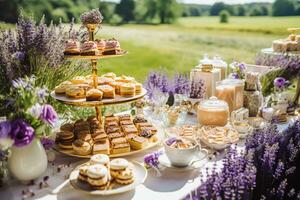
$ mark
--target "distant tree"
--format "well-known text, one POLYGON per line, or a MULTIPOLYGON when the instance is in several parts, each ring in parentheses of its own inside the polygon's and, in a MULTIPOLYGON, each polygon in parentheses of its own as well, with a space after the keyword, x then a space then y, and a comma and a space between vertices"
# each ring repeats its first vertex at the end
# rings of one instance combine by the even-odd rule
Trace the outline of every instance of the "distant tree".
POLYGON ((1 12, 0 13, 0 21, 11 22, 9 23, 14 23, 16 22, 18 18, 18 14, 19 6, 21 2, 21 0, 15 0, 3 1, 1 0, 0 3, 1 12))
POLYGON ((237 15, 240 16, 245 16, 246 14, 246 10, 244 6, 243 5, 239 5, 237 8, 237 15))
POLYGON ((249 15, 252 16, 261 16, 262 14, 262 12, 261 7, 257 6, 255 6, 251 8, 249 12, 249 15))
POLYGON ((227 10, 222 10, 219 15, 220 17, 220 23, 228 23, 230 14, 227 10))
POLYGON ((289 0, 277 0, 273 3, 272 10, 272 15, 275 16, 290 16, 295 14, 295 9, 294 2, 293 2, 289 0))
POLYGON ((113 7, 109 5, 109 3, 101 1, 99 7, 99 9, 103 16, 103 22, 108 23, 110 23, 110 19, 111 20, 114 13, 113 11, 113 7))
POLYGON ((153 20, 157 13, 157 8, 158 4, 157 0, 144 0, 145 4, 146 11, 145 14, 144 18, 151 21, 153 20))
POLYGON ((116 14, 117 14, 122 18, 122 22, 124 22, 128 23, 129 21, 133 21, 135 19, 134 17, 135 1, 133 0, 121 0, 119 4, 117 4, 115 10, 116 14))
POLYGON ((196 7, 189 7, 189 12, 190 16, 200 16, 201 15, 199 11, 196 7))
POLYGON ((181 14, 180 6, 179 5, 176 0, 157 0, 157 6, 158 14, 160 21, 161 24, 170 23, 174 22, 181 14))
POLYGON ((269 10, 267 6, 261 6, 261 13, 262 11, 261 15, 265 16, 269 15, 269 10))
POLYGON ((210 15, 213 16, 218 16, 221 11, 226 9, 226 5, 222 2, 217 2, 213 4, 210 10, 210 15))

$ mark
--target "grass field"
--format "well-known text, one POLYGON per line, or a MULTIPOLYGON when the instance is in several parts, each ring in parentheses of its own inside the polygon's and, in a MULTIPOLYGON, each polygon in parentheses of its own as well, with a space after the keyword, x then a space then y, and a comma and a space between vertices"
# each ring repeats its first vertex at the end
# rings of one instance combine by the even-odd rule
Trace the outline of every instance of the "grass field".
MULTIPOLYGON (((149 71, 162 68, 167 70, 171 74, 177 72, 188 72, 191 68, 197 64, 199 59, 206 53, 211 56, 218 55, 224 58, 227 62, 238 61, 243 61, 249 63, 254 63, 255 55, 263 48, 271 47, 272 40, 287 37, 288 33, 286 30, 289 27, 295 27, 299 26, 300 17, 229 17, 229 24, 219 24, 219 17, 190 17, 188 18, 180 18, 176 24, 168 25, 142 25, 130 24, 119 26, 112 26, 104 25, 102 29, 98 32, 97 37, 111 38, 114 37, 120 40, 122 48, 128 50, 129 54, 123 57, 104 60, 100 62, 100 73, 104 72, 113 71, 119 74, 126 74, 134 76, 139 80, 143 81, 149 71)), ((10 25, 0 23, 0 27, 13 27, 10 25)))
POLYGON ((220 24, 217 17, 192 17, 179 19, 177 23, 172 25, 134 25, 132 24, 120 26, 104 26, 98 33, 98 37, 114 37, 120 39, 122 47, 130 52, 125 57, 108 60, 104 60, 101 64, 104 71, 112 70, 118 73, 125 73, 133 75, 143 80, 149 71, 156 69, 164 68, 171 73, 188 71, 197 64, 202 55, 206 53, 211 56, 218 55, 224 58, 227 62, 238 61, 243 61, 249 63, 254 63, 255 55, 263 48, 271 47, 272 40, 288 36, 287 28, 299 25, 300 17, 231 17, 229 24, 220 24))

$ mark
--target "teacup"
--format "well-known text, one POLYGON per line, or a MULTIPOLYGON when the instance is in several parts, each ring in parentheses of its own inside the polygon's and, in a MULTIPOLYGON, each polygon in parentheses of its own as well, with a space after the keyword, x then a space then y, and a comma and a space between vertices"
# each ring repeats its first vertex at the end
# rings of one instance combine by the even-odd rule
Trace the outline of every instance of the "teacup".
POLYGON ((200 145, 198 145, 196 141, 192 139, 188 138, 184 138, 184 140, 188 140, 192 142, 194 145, 188 148, 184 148, 184 149, 181 148, 177 148, 169 146, 166 142, 168 139, 165 140, 163 144, 164 146, 165 152, 172 165, 178 167, 185 167, 191 164, 192 160, 196 159, 196 161, 199 161, 207 157, 208 153, 206 149, 201 149, 200 145))

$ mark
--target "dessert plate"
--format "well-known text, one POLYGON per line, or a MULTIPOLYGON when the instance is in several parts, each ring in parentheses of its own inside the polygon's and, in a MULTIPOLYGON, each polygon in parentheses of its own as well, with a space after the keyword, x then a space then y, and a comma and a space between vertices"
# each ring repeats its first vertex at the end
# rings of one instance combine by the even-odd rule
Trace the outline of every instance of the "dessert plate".
POLYGON ((164 151, 163 153, 160 157, 159 155, 159 161, 160 165, 174 171, 181 172, 183 172, 198 169, 202 167, 206 164, 207 160, 207 154, 205 157, 197 159, 193 159, 189 165, 185 167, 177 167, 172 165, 169 159, 165 153, 164 151))
POLYGON ((79 169, 81 165, 78 166, 71 172, 69 177, 70 183, 74 188, 75 189, 87 193, 91 195, 110 195, 123 193, 134 189, 139 185, 143 183, 145 180, 147 176, 147 171, 145 167, 141 164, 137 162, 131 162, 130 164, 133 170, 134 176, 134 182, 128 185, 123 185, 117 184, 113 182, 110 185, 106 190, 95 190, 90 187, 88 183, 84 183, 77 180, 77 178, 79 174, 79 169))

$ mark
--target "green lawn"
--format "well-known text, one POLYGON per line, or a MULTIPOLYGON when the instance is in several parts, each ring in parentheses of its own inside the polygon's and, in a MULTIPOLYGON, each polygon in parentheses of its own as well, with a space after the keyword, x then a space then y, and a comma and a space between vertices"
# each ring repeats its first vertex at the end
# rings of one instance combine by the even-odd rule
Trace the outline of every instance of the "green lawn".
POLYGON ((217 17, 191 17, 189 18, 180 18, 177 23, 172 25, 136 25, 132 24, 120 26, 104 26, 98 33, 98 37, 103 37, 105 38, 114 37, 119 39, 123 48, 129 51, 128 55, 121 58, 110 59, 102 62, 103 70, 106 71, 112 70, 118 73, 123 73, 132 75, 141 80, 144 79, 148 72, 155 69, 163 68, 167 69, 170 73, 179 72, 187 72, 195 65, 205 52, 211 56, 218 55, 224 58, 227 62, 231 62, 235 60, 250 63, 254 63, 255 55, 263 48, 271 47, 272 40, 287 37, 289 33, 285 30, 289 27, 297 27, 300 17, 231 17, 229 24, 220 24, 217 17))

